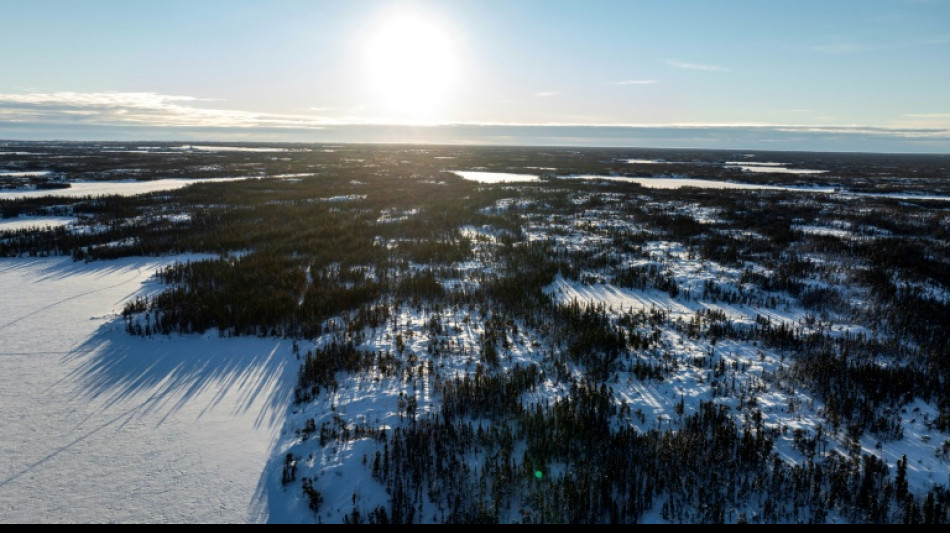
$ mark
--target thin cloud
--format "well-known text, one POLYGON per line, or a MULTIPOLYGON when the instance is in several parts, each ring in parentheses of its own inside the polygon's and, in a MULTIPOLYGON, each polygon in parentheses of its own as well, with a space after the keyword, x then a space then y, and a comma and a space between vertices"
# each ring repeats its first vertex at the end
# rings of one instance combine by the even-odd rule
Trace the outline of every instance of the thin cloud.
POLYGON ((673 67, 682 69, 715 72, 731 72, 731 69, 716 65, 703 64, 679 61, 675 60, 668 60, 666 64, 673 67))
POLYGON ((607 129, 630 130, 712 130, 725 132, 732 131, 757 132, 777 132, 799 134, 821 134, 883 136, 907 138, 950 138, 950 127, 882 126, 835 124, 825 125, 741 122, 728 123, 712 122, 631 123, 588 123, 566 122, 452 122, 442 126, 533 128, 572 128, 602 130, 607 129))
POLYGON ((126 92, 96 92, 92 93, 58 92, 50 93, 0 94, 0 114, 13 120, 20 119, 50 123, 66 122, 104 125, 108 124, 172 127, 226 127, 239 128, 262 127, 289 127, 318 128, 326 124, 326 118, 304 115, 290 115, 252 112, 240 110, 199 107, 202 103, 218 101, 180 95, 167 95, 149 92, 132 93, 126 92))
POLYGON ((543 98, 547 98, 556 96, 560 93, 556 91, 543 91, 535 94, 536 97, 543 98))
POLYGON ((659 83, 659 80, 653 79, 649 79, 645 80, 626 80, 615 82, 616 85, 627 86, 636 86, 653 85, 659 83))
MULTIPOLYGON (((353 116, 332 118, 314 115, 294 115, 258 113, 241 110, 198 107, 215 101, 188 96, 151 93, 125 93, 113 92, 91 93, 62 92, 58 93, 0 94, 0 124, 26 124, 32 127, 47 127, 57 131, 63 128, 95 130, 104 127, 137 127, 164 128, 176 131, 228 131, 230 136, 239 132, 320 130, 332 126, 366 128, 394 124, 386 119, 353 116)), ((459 127, 567 128, 572 127, 602 131, 613 129, 628 130, 702 130, 793 133, 798 134, 830 134, 919 139, 944 139, 950 136, 950 127, 908 124, 904 127, 884 127, 857 125, 809 125, 754 123, 661 123, 647 124, 625 123, 548 123, 449 122, 430 125, 446 128, 459 127)), ((950 113, 908 114, 908 118, 948 118, 950 113)), ((556 95, 555 90, 539 94, 556 95)))

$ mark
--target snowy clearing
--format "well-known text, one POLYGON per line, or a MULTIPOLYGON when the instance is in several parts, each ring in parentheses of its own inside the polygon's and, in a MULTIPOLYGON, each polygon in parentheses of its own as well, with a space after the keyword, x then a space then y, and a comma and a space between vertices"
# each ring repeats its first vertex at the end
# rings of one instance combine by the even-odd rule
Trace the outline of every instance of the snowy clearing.
POLYGON ((20 216, 22 217, 7 219, 0 219, 0 232, 9 231, 15 231, 33 228, 52 228, 63 227, 75 224, 78 220, 73 217, 48 217, 20 216))
POLYGON ((449 171, 455 174, 466 180, 487 184, 502 183, 535 182, 540 180, 538 176, 525 174, 503 173, 475 171, 449 171))

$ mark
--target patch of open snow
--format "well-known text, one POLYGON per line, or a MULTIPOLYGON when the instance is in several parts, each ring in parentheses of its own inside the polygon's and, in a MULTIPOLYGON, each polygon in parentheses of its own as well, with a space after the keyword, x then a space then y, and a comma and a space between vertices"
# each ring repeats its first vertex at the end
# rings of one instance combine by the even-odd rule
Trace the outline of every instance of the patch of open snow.
POLYGON ((575 301, 582 305, 594 304, 598 305, 602 304, 615 312, 655 309, 683 314, 691 314, 693 310, 672 298, 667 293, 655 290, 641 291, 626 289, 607 284, 588 285, 582 283, 569 281, 559 276, 553 283, 546 288, 546 292, 554 296, 561 304, 568 304, 575 301))
POLYGON ((940 195, 905 193, 871 193, 849 192, 843 192, 842 195, 857 197, 867 197, 887 199, 893 199, 913 201, 913 200, 922 201, 950 201, 950 196, 940 195))
POLYGON ((734 161, 726 161, 724 165, 731 166, 746 166, 769 167, 782 167, 786 165, 786 163, 774 162, 754 162, 746 161, 742 162, 734 161))
POLYGON ((269 177, 274 179, 291 180, 299 180, 301 178, 313 177, 317 174, 313 173, 288 173, 286 174, 280 174, 269 176, 269 177))
POLYGON ((842 238, 848 238, 854 236, 851 231, 844 229, 819 226, 805 225, 792 225, 791 229, 807 234, 814 235, 832 236, 842 238))
POLYGON ((533 182, 539 181, 539 177, 534 175, 522 174, 476 171, 449 171, 455 174, 466 180, 487 184, 506 183, 533 182))
POLYGON ((73 225, 77 222, 77 219, 70 217, 46 217, 23 216, 16 218, 4 219, 0 219, 0 232, 9 231, 15 231, 27 229, 44 229, 62 227, 73 225))
POLYGON ((392 223, 405 221, 419 214, 419 210, 414 208, 406 210, 394 209, 385 209, 381 212, 381 216, 377 219, 377 223, 383 224, 386 223, 392 223))
POLYGON ((41 177, 50 175, 53 172, 49 171, 0 171, 0 178, 7 177, 41 177))
POLYGON ((323 202, 336 203, 343 202, 358 201, 366 199, 368 195, 351 194, 349 195, 342 195, 324 198, 318 198, 317 201, 323 202))

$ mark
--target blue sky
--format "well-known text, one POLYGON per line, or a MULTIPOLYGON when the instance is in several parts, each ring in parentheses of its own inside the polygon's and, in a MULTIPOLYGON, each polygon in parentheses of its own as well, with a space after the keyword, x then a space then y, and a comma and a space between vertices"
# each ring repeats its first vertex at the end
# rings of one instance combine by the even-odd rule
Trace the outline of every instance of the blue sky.
POLYGON ((751 148, 950 152, 950 0, 648 1, 481 0, 477 1, 204 0, 147 2, 110 1, 0 0, 0 139, 216 139, 328 141, 422 141, 567 144, 622 144, 751 148), (413 124, 416 128, 371 128, 375 124, 413 124))

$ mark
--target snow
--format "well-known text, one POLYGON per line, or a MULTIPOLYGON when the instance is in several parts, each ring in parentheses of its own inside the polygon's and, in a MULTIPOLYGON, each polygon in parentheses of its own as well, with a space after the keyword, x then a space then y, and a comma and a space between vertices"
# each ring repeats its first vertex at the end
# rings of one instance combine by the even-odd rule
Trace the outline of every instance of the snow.
POLYGON ((766 162, 726 162, 726 168, 740 168, 743 172, 758 173, 778 173, 803 175, 818 174, 824 174, 828 172, 824 170, 802 169, 793 169, 785 167, 784 163, 766 162))
POLYGON ((77 220, 72 217, 46 217, 20 216, 22 217, 7 219, 0 219, 0 232, 9 231, 15 231, 33 228, 52 228, 63 227, 76 224, 77 220))
POLYGON ((258 484, 280 430, 297 373, 289 341, 278 339, 219 339, 214 331, 204 336, 145 339, 128 336, 117 313, 133 295, 157 292, 161 287, 150 279, 155 270, 175 260, 200 259, 199 255, 160 259, 132 259, 84 264, 65 259, 0 259, 0 413, 0 517, 3 522, 50 523, 157 522, 257 522, 266 520, 266 502, 258 484))
MULTIPOLYGON (((577 179, 593 181, 607 181, 635 183, 647 188, 658 189, 678 189, 686 187, 705 189, 716 189, 766 191, 779 191, 821 194, 835 194, 848 198, 888 198, 905 200, 936 201, 950 201, 950 196, 927 194, 895 193, 864 193, 845 191, 834 187, 820 186, 783 186, 675 177, 638 177, 595 175, 560 176, 560 179, 577 179)), ((449 171, 467 180, 486 184, 505 183, 534 182, 541 180, 537 175, 473 171, 449 171)), ((775 172, 805 175, 826 173, 826 171, 775 167, 773 163, 742 167, 743 170, 751 172, 775 172)), ((659 161, 629 160, 629 162, 659 164, 659 161)))
POLYGON ((450 171, 466 180, 473 181, 486 184, 503 183, 532 182, 539 181, 539 177, 534 175, 507 173, 472 171, 450 171))
POLYGON ((905 193, 844 193, 853 196, 860 198, 861 197, 868 197, 890 199, 909 200, 928 201, 950 201, 950 196, 942 195, 917 194, 905 193))
POLYGON ((292 151, 291 149, 285 148, 255 147, 216 146, 188 145, 176 149, 187 151, 212 152, 240 152, 263 153, 279 153, 292 151))
POLYGON ((948 465, 949 456, 943 453, 943 444, 950 441, 950 435, 928 428, 928 424, 935 420, 939 412, 936 407, 917 399, 901 410, 900 418, 905 437, 899 441, 885 442, 878 449, 878 442, 873 436, 867 435, 861 438, 862 453, 876 456, 893 465, 905 455, 909 460, 907 478, 910 490, 927 491, 936 486, 950 484, 950 469, 948 465))
POLYGON ((608 284, 587 285, 566 280, 562 277, 558 276, 552 285, 545 289, 547 293, 556 296, 558 301, 563 304, 569 304, 575 301, 582 305, 597 304, 603 304, 610 310, 616 311, 645 310, 657 309, 682 314, 689 314, 694 311, 672 298, 667 293, 655 290, 639 291, 624 289, 608 284))
POLYGON ((728 161, 724 163, 728 166, 745 166, 768 167, 783 167, 787 163, 773 162, 750 162, 728 161))
POLYGON ((7 177, 39 177, 46 176, 52 173, 51 171, 0 171, 0 178, 7 177))
POLYGON ((271 178, 285 180, 291 180, 300 181, 301 178, 313 177, 317 175, 314 173, 289 173, 287 174, 279 174, 270 176, 271 178))
MULTIPOLYGON (((0 522, 278 522, 339 521, 355 506, 365 511, 387 503, 389 496, 367 466, 383 444, 373 438, 333 439, 325 447, 299 433, 307 420, 347 427, 394 428, 411 423, 401 403, 410 396, 418 400, 418 417, 440 412, 438 381, 475 374, 490 310, 467 305, 418 305, 394 307, 391 319, 381 327, 362 330, 358 349, 395 355, 394 370, 338 374, 339 388, 323 392, 307 404, 289 405, 298 365, 287 339, 225 339, 214 331, 198 336, 145 339, 127 336, 116 313, 130 297, 162 289, 148 275, 174 258, 125 260, 83 264, 64 259, 0 260, 0 463, 0 522), (318 517, 301 501, 300 478, 309 477, 326 499, 318 517), (288 452, 298 459, 297 481, 284 487, 279 477, 288 452), (432 317, 437 317, 445 333, 430 333, 432 317)), ((707 400, 726 406, 737 423, 760 411, 764 427, 775 432, 775 453, 791 465, 806 460, 794 435, 825 431, 828 451, 846 452, 845 434, 825 424, 825 406, 807 390, 795 390, 780 378, 790 356, 756 343, 685 333, 688 320, 709 320, 707 310, 743 326, 761 320, 834 335, 870 331, 833 312, 817 321, 789 294, 755 292, 779 302, 771 307, 701 300, 706 282, 733 291, 751 290, 740 283, 743 267, 760 273, 765 268, 749 263, 732 268, 697 258, 682 242, 639 241, 635 252, 619 253, 618 261, 629 267, 656 266, 682 289, 677 297, 656 289, 635 290, 617 286, 604 271, 583 271, 578 282, 559 276, 545 290, 558 303, 602 304, 613 321, 627 312, 662 310, 655 347, 625 354, 608 382, 616 404, 627 409, 613 420, 644 431, 672 429, 707 400), (641 379, 630 369, 637 359, 670 363, 664 379, 641 379), (722 375, 714 375, 712 362, 723 361, 722 375)), ((910 458, 908 484, 919 493, 947 481, 950 459, 942 448, 950 436, 931 429, 939 409, 918 399, 899 412, 904 438, 880 444, 871 434, 860 438, 860 449, 893 465, 904 455, 910 458)), ((611 246, 610 231, 638 229, 635 222, 607 209, 580 209, 576 216, 522 217, 531 240, 550 240, 560 252, 611 246)), ((496 372, 536 363, 541 371, 540 384, 524 393, 525 405, 542 404, 570 395, 567 381, 554 377, 552 361, 560 348, 545 343, 547 332, 520 324, 507 337, 496 372)), ((491 273, 492 250, 502 232, 490 226, 467 225, 457 229, 472 242, 475 260, 456 265, 459 275, 440 281, 447 289, 479 284, 474 273, 491 273)), ((573 177, 577 178, 642 182, 669 188, 688 186, 831 193, 831 189, 766 186, 674 178, 573 177)), ((862 230, 840 220, 809 224, 799 218, 793 228, 804 233, 850 238, 862 230)), ((670 204, 669 208, 705 223, 717 223, 721 213, 697 204, 670 204)), ((504 197, 485 211, 519 214, 532 200, 504 197)), ((488 172, 455 172, 481 183, 506 183, 504 176, 538 177, 488 172)), ((401 221, 418 214, 417 210, 385 209, 378 222, 401 221)), ((303 352, 341 339, 330 333, 304 343, 303 352)), ((342 202, 364 200, 366 195, 343 195, 311 201, 342 202)), ((599 205, 620 204, 625 197, 598 193, 599 205)), ((810 285, 828 284, 834 274, 819 274, 805 281, 810 285)), ((662 521, 659 503, 642 521, 662 521)), ((423 518, 433 517, 431 501, 422 496, 423 518)), ((581 206, 595 196, 585 192, 570 199, 581 206)), ((860 298, 859 290, 843 286, 844 297, 860 298)), ((169 221, 188 222, 189 215, 164 215, 169 221)), ((577 376, 584 370, 571 362, 567 373, 577 376)), ((835 263, 814 253, 815 264, 835 263)), ((780 163, 761 163, 757 166, 774 170, 780 163)))
POLYGON ((349 195, 342 195, 324 198, 317 199, 317 201, 335 203, 357 201, 365 200, 368 195, 351 194, 349 195))
POLYGON ((377 219, 377 223, 383 224, 388 223, 392 223, 405 221, 419 214, 419 210, 417 209, 402 210, 396 209, 385 209, 381 211, 381 216, 377 219))
POLYGON ((197 183, 241 181, 254 178, 241 177, 239 178, 198 179, 165 179, 146 181, 125 180, 121 181, 79 182, 70 182, 70 187, 65 189, 0 191, 0 199, 7 200, 26 198, 59 197, 77 198, 89 196, 102 196, 115 195, 127 197, 151 193, 178 190, 197 183))
POLYGON ((103 150, 99 153, 120 153, 143 154, 160 154, 164 155, 173 154, 179 154, 181 150, 177 151, 163 151, 148 149, 142 149, 138 150, 103 150))
POLYGON ((656 189, 677 189, 687 187, 707 189, 763 190, 775 190, 797 192, 822 193, 834 193, 836 189, 824 187, 790 187, 766 185, 686 178, 651 177, 645 178, 593 175, 577 175, 568 177, 571 179, 596 180, 636 183, 644 187, 656 189))
POLYGON ((831 236, 841 238, 848 238, 853 236, 852 232, 846 229, 809 225, 792 225, 791 229, 807 234, 814 235, 831 236))

